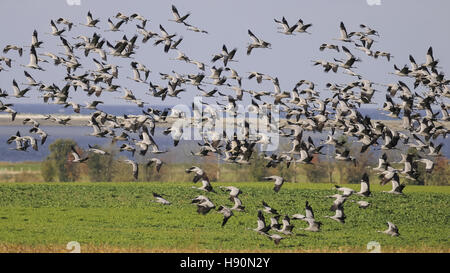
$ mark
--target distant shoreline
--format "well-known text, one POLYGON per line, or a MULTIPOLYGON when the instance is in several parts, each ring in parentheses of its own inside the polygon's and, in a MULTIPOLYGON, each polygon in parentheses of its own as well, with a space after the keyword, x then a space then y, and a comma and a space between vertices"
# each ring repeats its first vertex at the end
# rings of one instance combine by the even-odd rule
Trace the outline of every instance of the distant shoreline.
MULTIPOLYGON (((69 115, 63 114, 53 114, 52 116, 61 118, 65 118, 70 117, 71 119, 66 126, 49 120, 44 120, 47 115, 41 114, 17 114, 14 121, 11 121, 11 114, 0 114, 0 126, 28 126, 23 124, 23 120, 30 117, 38 122, 43 126, 63 126, 88 127, 88 123, 91 116, 89 115, 73 114, 69 115)), ((395 130, 402 130, 402 120, 372 120, 374 121, 381 122, 391 128, 395 130)), ((157 127, 167 127, 174 122, 174 118, 168 118, 166 123, 157 123, 157 127)), ((450 129, 450 122, 437 121, 438 123, 443 125, 446 129, 450 129)), ((284 119, 279 122, 283 123, 284 119)))

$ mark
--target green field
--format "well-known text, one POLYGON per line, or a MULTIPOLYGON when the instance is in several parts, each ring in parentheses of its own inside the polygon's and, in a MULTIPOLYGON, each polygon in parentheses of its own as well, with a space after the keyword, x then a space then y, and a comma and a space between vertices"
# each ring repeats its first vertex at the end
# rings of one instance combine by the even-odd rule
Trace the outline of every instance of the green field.
MULTIPOLYGON (((404 196, 393 196, 380 191, 390 190, 390 186, 372 186, 373 197, 364 198, 373 204, 367 210, 359 209, 356 204, 347 201, 345 205, 346 223, 341 224, 322 216, 334 214, 328 210, 333 200, 323 197, 335 193, 331 184, 320 184, 286 183, 278 194, 273 193, 271 182, 255 183, 212 183, 218 193, 205 193, 216 205, 233 205, 219 189, 220 185, 236 185, 243 191, 241 199, 248 212, 236 212, 225 227, 221 227, 222 215, 213 211, 206 215, 197 214, 195 205, 190 204, 191 199, 203 192, 190 188, 194 183, 0 183, 0 252, 68 252, 65 245, 71 241, 80 242, 81 252, 323 252, 368 252, 366 246, 371 241, 379 242, 382 252, 450 252, 450 187, 416 186, 406 186, 404 196), (277 246, 266 237, 246 228, 256 228, 257 212, 263 199, 282 214, 304 213, 304 206, 306 199, 312 205, 315 215, 323 224, 321 232, 315 233, 303 231, 297 228, 308 226, 304 221, 295 221, 294 235, 288 236, 277 246), (400 237, 391 237, 375 231, 386 229, 386 221, 391 221, 399 227, 400 237), (153 202, 152 192, 160 193, 174 204, 165 206, 153 202)), ((346 185, 358 190, 360 185, 346 185)), ((363 197, 351 196, 354 201, 363 197)), ((266 223, 271 218, 266 215, 266 223)))

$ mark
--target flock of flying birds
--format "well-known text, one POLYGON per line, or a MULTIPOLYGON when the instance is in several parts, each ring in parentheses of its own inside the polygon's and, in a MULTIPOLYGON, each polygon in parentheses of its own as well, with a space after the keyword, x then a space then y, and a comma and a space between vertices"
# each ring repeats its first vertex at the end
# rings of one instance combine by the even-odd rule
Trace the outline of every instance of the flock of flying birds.
MULTIPOLYGON (((109 27, 103 32, 124 32, 123 28, 135 22, 135 33, 130 39, 125 35, 118 41, 108 40, 100 34, 102 20, 94 17, 89 11, 86 22, 77 24, 63 18, 50 21, 51 31, 48 35, 56 37, 65 50, 64 54, 44 51, 47 41, 38 39, 38 32, 34 30, 29 48, 29 64, 23 64, 26 83, 20 84, 13 78, 11 93, 0 89, 0 111, 10 114, 13 122, 17 114, 13 104, 5 102, 11 97, 24 98, 28 92, 38 92, 45 102, 72 108, 74 112, 91 111, 89 124, 93 129, 91 136, 110 139, 115 143, 121 142, 120 152, 138 153, 145 158, 147 167, 153 164, 158 172, 164 163, 159 159, 147 155, 164 153, 154 139, 156 124, 164 124, 168 127, 163 133, 172 136, 174 147, 181 141, 186 124, 195 128, 215 128, 219 116, 224 113, 233 118, 238 118, 237 104, 247 96, 251 99, 251 112, 257 115, 258 119, 267 121, 267 131, 274 130, 282 137, 287 138, 292 145, 290 151, 278 151, 265 156, 267 169, 284 163, 289 168, 291 163, 312 164, 313 155, 321 153, 322 148, 330 145, 335 147, 335 160, 357 164, 356 160, 340 140, 336 132, 355 139, 362 144, 361 153, 378 146, 382 151, 396 149, 400 143, 418 151, 418 155, 403 154, 400 162, 390 162, 384 152, 375 170, 380 174, 381 184, 392 183, 391 194, 401 194, 406 183, 400 183, 400 177, 411 180, 418 179, 418 164, 424 164, 428 173, 433 170, 435 157, 440 155, 441 144, 434 143, 438 137, 447 138, 448 131, 441 122, 450 121, 445 100, 450 98, 449 82, 441 71, 430 47, 424 63, 419 63, 410 55, 410 64, 399 68, 395 65, 393 74, 413 81, 413 90, 402 80, 386 85, 385 101, 381 109, 387 116, 402 120, 402 132, 390 128, 381 121, 374 121, 358 112, 360 105, 371 104, 376 91, 374 86, 384 86, 366 79, 355 71, 354 63, 363 61, 351 51, 352 47, 375 59, 384 56, 388 62, 394 57, 388 52, 372 49, 379 32, 361 23, 359 31, 348 33, 343 22, 340 23, 340 35, 336 44, 324 43, 319 46, 319 51, 330 50, 342 56, 328 60, 313 60, 313 65, 322 67, 326 73, 342 71, 355 79, 345 84, 329 83, 325 85, 333 95, 322 100, 314 82, 302 79, 289 91, 282 90, 277 77, 254 71, 242 76, 229 65, 236 62, 237 47, 229 50, 226 44, 210 61, 213 66, 187 56, 181 49, 183 37, 168 32, 161 24, 155 33, 148 27, 146 18, 136 13, 128 16, 120 12, 107 20, 109 27), (173 70, 172 74, 158 73, 164 85, 150 81, 150 69, 132 57, 137 50, 146 51, 149 42, 162 47, 164 53, 177 52, 174 60, 195 65, 199 72, 195 74, 182 74, 173 70), (193 118, 185 119, 186 113, 173 109, 158 110, 152 108, 144 109, 147 99, 140 98, 124 85, 125 79, 119 77, 119 72, 134 75, 126 78, 147 87, 153 99, 179 98, 182 91, 217 102, 192 104, 193 118), (122 99, 142 108, 142 114, 117 116, 97 109, 102 93, 124 91, 122 99), (36 80, 32 75, 35 70, 46 71, 46 66, 54 66, 66 70, 65 85, 61 86, 36 80), (261 82, 272 81, 274 92, 243 89, 242 80, 261 82), (331 133, 321 144, 303 136, 304 131, 321 132, 325 129, 331 133), (79 35, 71 40, 67 38, 75 27, 95 30, 92 36, 79 35), (80 91, 97 98, 83 106, 74 99, 80 91), (275 126, 272 120, 272 110, 286 115, 286 122, 275 126), (120 58, 130 60, 129 69, 115 64, 114 60, 120 58), (91 57, 93 69, 86 69, 79 61, 91 57), (403 163, 403 169, 393 168, 392 163, 403 163), (210 67, 211 75, 205 75, 205 67, 210 67), (232 90, 235 94, 229 94, 224 90, 232 90), (169 118, 183 122, 169 122, 169 118), (137 134, 140 139, 134 139, 132 134, 137 134)), ((203 140, 199 143, 200 151, 191 154, 200 157, 216 154, 224 163, 249 164, 257 144, 266 145, 271 143, 271 138, 264 131, 253 132, 248 119, 237 119, 239 134, 218 133, 214 130, 202 130, 203 140)), ((294 227, 290 219, 305 220, 309 226, 303 230, 318 232, 323 224, 315 219, 311 205, 306 201, 305 214, 285 215, 279 225, 280 214, 262 200, 263 209, 258 211, 257 227, 255 231, 268 237, 278 244, 284 235, 291 235, 294 227), (270 225, 265 224, 264 213, 271 215, 270 225)), ((330 209, 336 214, 328 217, 341 223, 345 223, 344 203, 352 194, 370 198, 369 175, 363 174, 360 192, 347 188, 336 186, 337 193, 329 197, 335 199, 330 209)), ((40 146, 46 142, 47 134, 40 126, 39 122, 29 117, 22 122, 32 126, 27 136, 18 132, 7 140, 8 144, 16 143, 14 150, 27 151, 29 147, 38 151, 38 141, 34 135, 40 136, 40 146)), ((220 188, 229 192, 233 207, 219 206, 217 211, 224 216, 222 226, 234 215, 233 211, 246 211, 238 196, 243 192, 234 185, 220 188)), ((284 18, 274 19, 279 33, 286 35, 311 34, 312 23, 305 24, 301 19, 292 25, 284 18)), ((7 67, 11 68, 18 59, 11 59, 15 50, 21 58, 26 46, 8 44, 3 50, 4 56, 0 56, 0 74, 7 67)), ((90 153, 107 154, 104 150, 90 146, 84 153, 74 146, 68 158, 71 163, 87 162, 90 153)), ((207 192, 215 192, 205 171, 194 166, 185 172, 195 174, 193 181, 203 184, 198 189, 207 192)), ((190 13, 181 16, 176 7, 172 5, 173 18, 168 21, 185 26, 187 30, 203 34, 209 32, 187 23, 190 13)), ((271 49, 271 44, 248 30, 250 41, 245 54, 250 55, 256 50, 271 49)), ((191 201, 196 204, 198 213, 206 214, 217 206, 205 195, 199 195, 191 201)), ((279 192, 285 180, 278 175, 263 178, 274 181, 274 193, 279 192)), ((49 115, 45 118, 60 125, 69 125, 71 119, 49 115)), ((138 179, 139 163, 128 158, 125 162, 131 165, 134 179, 138 179)), ((388 222, 388 228, 384 233, 394 236, 400 235, 394 223, 388 222)), ((161 194, 153 193, 155 203, 170 204, 161 194)), ((371 204, 366 201, 358 201, 359 208, 367 208, 371 204)))

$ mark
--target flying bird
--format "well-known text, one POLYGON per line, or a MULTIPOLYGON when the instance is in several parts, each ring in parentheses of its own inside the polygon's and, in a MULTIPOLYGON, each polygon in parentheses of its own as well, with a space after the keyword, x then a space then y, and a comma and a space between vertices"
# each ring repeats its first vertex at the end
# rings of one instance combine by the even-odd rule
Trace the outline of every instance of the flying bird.
POLYGON ((396 225, 391 222, 387 221, 388 229, 384 231, 378 231, 376 232, 383 233, 389 235, 393 237, 400 236, 399 231, 396 225))
POLYGON ((134 180, 137 180, 138 179, 139 167, 137 163, 135 161, 127 159, 127 160, 123 161, 126 163, 131 165, 132 167, 132 172, 134 180))
POLYGON ((255 36, 249 28, 248 33, 252 40, 252 43, 248 45, 247 50, 247 55, 250 55, 252 50, 255 48, 270 48, 271 44, 259 38, 256 35, 255 36))
POLYGON ((231 216, 233 216, 233 211, 228 208, 224 206, 219 206, 218 211, 219 213, 223 214, 224 217, 222 223, 221 227, 225 226, 225 225, 231 216))
POLYGON ((90 157, 86 156, 82 158, 77 151, 76 151, 74 146, 71 146, 71 153, 73 157, 73 158, 74 159, 69 162, 76 163, 81 163, 85 161, 90 157))
POLYGON ((172 12, 174 19, 169 19, 169 21, 173 21, 174 22, 183 24, 187 26, 191 26, 184 21, 190 16, 190 13, 184 14, 186 15, 180 16, 180 15, 177 9, 173 4, 172 7, 172 12))
POLYGON ((155 202, 165 205, 169 205, 172 203, 170 202, 165 199, 159 194, 153 192, 153 194, 152 194, 155 199, 153 202, 155 202))
POLYGON ((263 211, 270 214, 279 214, 276 209, 271 208, 265 201, 262 201, 262 206, 263 204, 264 209, 263 211))
POLYGON ((284 182, 285 182, 283 177, 278 176, 271 176, 267 177, 262 178, 266 180, 271 180, 275 181, 275 184, 273 190, 277 193, 279 192, 284 182))

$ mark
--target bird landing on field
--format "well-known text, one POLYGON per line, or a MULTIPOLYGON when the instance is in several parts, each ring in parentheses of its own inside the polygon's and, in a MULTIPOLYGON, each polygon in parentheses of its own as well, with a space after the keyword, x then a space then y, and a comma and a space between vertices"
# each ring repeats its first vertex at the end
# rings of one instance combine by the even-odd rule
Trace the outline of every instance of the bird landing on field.
POLYGON ((400 235, 399 231, 396 225, 388 221, 387 223, 388 227, 388 229, 384 231, 378 231, 376 232, 382 233, 395 237, 400 235))
POLYGON ((279 192, 284 182, 285 182, 283 177, 278 176, 271 176, 267 177, 262 178, 266 180, 271 180, 275 181, 275 184, 273 190, 277 193, 279 192))
POLYGON ((162 197, 162 196, 158 194, 153 192, 153 197, 156 199, 151 201, 153 202, 160 203, 164 205, 169 205, 172 203, 170 202, 162 197))
POLYGON ((228 208, 224 206, 220 206, 218 209, 218 212, 222 214, 223 214, 224 218, 223 217, 222 225, 220 226, 224 227, 230 217, 233 216, 233 212, 228 208))

